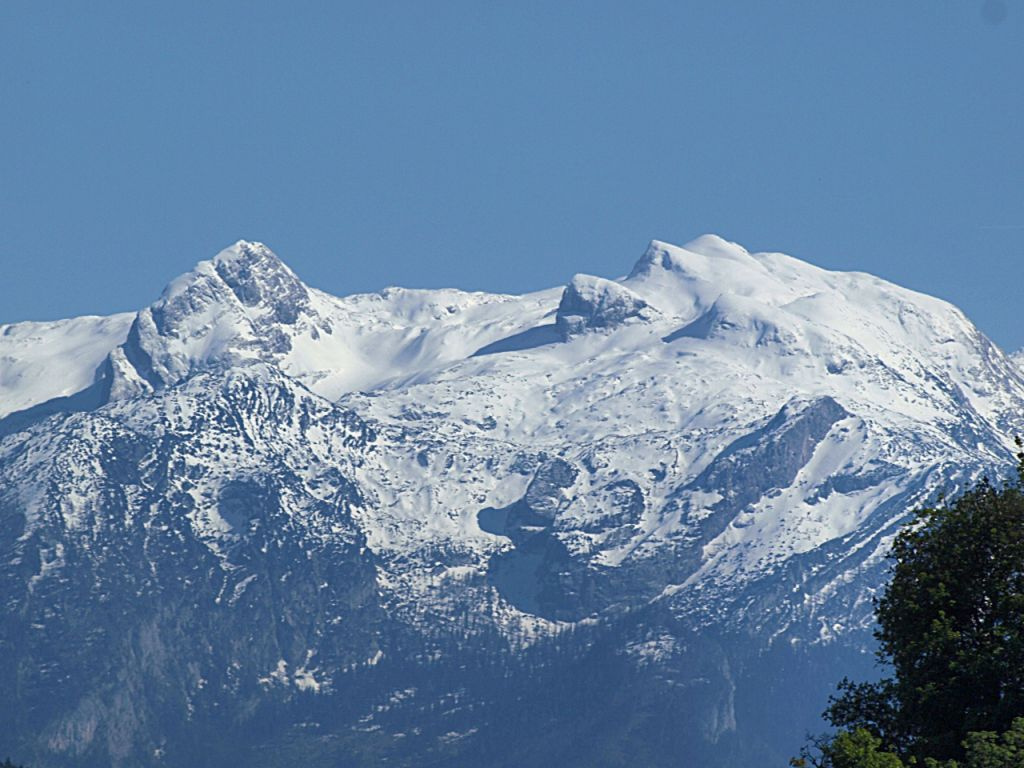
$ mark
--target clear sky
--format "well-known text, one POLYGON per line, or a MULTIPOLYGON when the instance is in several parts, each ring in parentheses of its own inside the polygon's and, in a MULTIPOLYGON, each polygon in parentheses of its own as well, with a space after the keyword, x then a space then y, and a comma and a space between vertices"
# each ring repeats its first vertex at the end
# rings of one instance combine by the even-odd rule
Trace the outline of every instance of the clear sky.
POLYGON ((0 322, 136 309, 152 301, 170 279, 239 238, 265 241, 310 284, 340 295, 398 285, 520 292, 564 283, 575 271, 615 277, 626 272, 652 237, 679 243, 713 231, 755 250, 781 250, 828 268, 863 270, 954 301, 1005 349, 1024 346, 1024 1, 954 0, 575 2, 565 0, 370 2, 75 2, 0 0, 0 322))

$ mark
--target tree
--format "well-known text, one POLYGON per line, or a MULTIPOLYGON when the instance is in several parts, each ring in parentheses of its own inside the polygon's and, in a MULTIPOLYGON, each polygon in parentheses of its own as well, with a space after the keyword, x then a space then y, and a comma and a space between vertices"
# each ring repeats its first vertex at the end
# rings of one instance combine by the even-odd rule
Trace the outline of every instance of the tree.
MULTIPOLYGON (((841 732, 831 739, 819 741, 812 749, 804 749, 800 758, 796 758, 791 761, 792 768, 907 768, 895 753, 882 751, 882 741, 865 728, 841 732)), ((953 760, 941 761, 925 757, 924 768, 1021 768, 1024 764, 1024 718, 1015 718, 1009 730, 1000 735, 991 731, 969 733, 963 744, 965 755, 963 761, 953 760)))
POLYGON ((963 763, 954 760, 943 762, 927 759, 924 768, 1021 768, 1024 764, 1024 718, 1015 718, 1009 730, 1000 735, 990 731, 970 733, 964 742, 965 756, 963 763))
POLYGON ((904 765, 897 755, 891 752, 882 751, 882 741, 865 728, 858 728, 854 730, 841 732, 832 739, 814 745, 814 751, 805 748, 800 758, 796 758, 791 761, 792 768, 904 768, 904 765))
POLYGON ((966 761, 964 768, 1020 768, 1024 763, 1024 718, 1015 718, 1010 729, 1000 736, 993 732, 977 732, 970 734, 965 741, 966 761))
POLYGON ((919 511, 915 520, 896 537, 892 552, 894 563, 891 581, 876 604, 878 656, 892 671, 892 676, 877 683, 855 684, 844 680, 825 714, 832 724, 852 733, 862 729, 880 740, 880 746, 907 759, 945 761, 965 759, 969 743, 979 745, 977 732, 1009 732, 1016 718, 1024 713, 1024 459, 1024 452, 1018 454, 1018 479, 1001 489, 984 479, 951 504, 919 511))

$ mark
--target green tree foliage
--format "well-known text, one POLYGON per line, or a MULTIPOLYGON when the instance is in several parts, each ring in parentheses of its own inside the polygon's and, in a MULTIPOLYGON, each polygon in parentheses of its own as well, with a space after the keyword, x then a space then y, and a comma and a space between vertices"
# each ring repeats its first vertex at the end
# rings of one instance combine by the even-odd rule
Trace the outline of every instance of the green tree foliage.
POLYGON ((896 754, 882 750, 882 741, 865 728, 858 728, 854 730, 840 732, 833 739, 817 744, 814 751, 805 749, 801 757, 790 761, 793 768, 904 768, 904 765, 896 754))
MULTIPOLYGON (((862 731, 879 741, 875 752, 900 756, 907 764, 946 766, 964 765, 991 768, 1010 764, 991 761, 1016 748, 1023 737, 1014 719, 1024 714, 1024 455, 1021 454, 1017 481, 1001 489, 983 480, 951 504, 923 510, 894 542, 892 579, 876 605, 880 660, 892 669, 892 676, 877 683, 840 683, 839 695, 832 700, 825 717, 844 731, 825 747, 845 743, 862 731)), ((823 747, 827 766, 875 766, 872 762, 838 763, 823 747)))
MULTIPOLYGON (((882 741, 865 728, 850 731, 842 731, 831 739, 821 741, 813 749, 805 749, 800 757, 791 761, 792 768, 909 768, 895 753, 883 751, 882 741)), ((1024 718, 1016 718, 1008 731, 1001 734, 991 731, 973 732, 968 735, 963 744, 965 754, 962 760, 938 760, 926 757, 923 763, 924 768, 1022 768, 1024 764, 1024 718)))
POLYGON ((993 732, 976 732, 969 735, 964 744, 966 751, 966 768, 1019 768, 1024 765, 1024 718, 1015 718, 1010 729, 999 736, 993 732))
POLYGON ((976 732, 971 733, 964 742, 965 754, 963 762, 953 760, 942 762, 926 758, 925 768, 1021 768, 1024 764, 1024 718, 1015 718, 1009 730, 1000 735, 992 731, 976 732))

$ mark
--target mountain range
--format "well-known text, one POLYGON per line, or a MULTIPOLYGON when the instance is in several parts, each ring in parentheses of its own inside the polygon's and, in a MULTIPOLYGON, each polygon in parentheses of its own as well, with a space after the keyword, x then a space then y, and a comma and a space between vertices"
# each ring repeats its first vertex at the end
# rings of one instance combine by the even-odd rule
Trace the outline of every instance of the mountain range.
POLYGON ((783 254, 755 252, 708 234, 682 247, 653 241, 624 278, 576 275, 563 287, 522 295, 396 288, 339 298, 309 287, 265 245, 241 241, 171 282, 153 304, 135 313, 0 326, 0 686, 0 751, 34 766, 519 766, 781 766, 822 723, 817 719, 838 679, 874 675, 872 598, 885 584, 891 539, 916 508, 1013 468, 1014 436, 1024 433, 1024 372, 952 305, 863 273, 827 271, 783 254))

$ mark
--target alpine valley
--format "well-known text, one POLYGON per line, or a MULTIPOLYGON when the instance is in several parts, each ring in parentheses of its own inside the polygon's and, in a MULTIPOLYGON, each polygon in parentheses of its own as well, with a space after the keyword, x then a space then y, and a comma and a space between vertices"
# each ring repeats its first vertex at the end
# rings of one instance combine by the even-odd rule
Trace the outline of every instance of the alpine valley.
POLYGON ((34 767, 539 766, 782 766, 823 723, 818 718, 839 678, 874 676, 872 599, 886 580, 888 544, 912 511, 983 476, 1004 477, 1014 468, 1014 435, 1024 434, 1024 373, 952 305, 861 273, 830 272, 778 253, 753 253, 713 235, 680 247, 653 241, 625 279, 577 275, 563 287, 520 296, 397 288, 340 299, 308 287, 265 246, 241 241, 173 281, 154 304, 136 313, 0 326, 0 752, 34 767))

